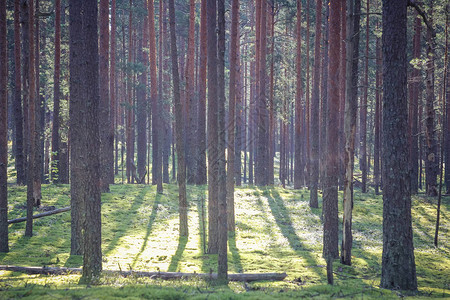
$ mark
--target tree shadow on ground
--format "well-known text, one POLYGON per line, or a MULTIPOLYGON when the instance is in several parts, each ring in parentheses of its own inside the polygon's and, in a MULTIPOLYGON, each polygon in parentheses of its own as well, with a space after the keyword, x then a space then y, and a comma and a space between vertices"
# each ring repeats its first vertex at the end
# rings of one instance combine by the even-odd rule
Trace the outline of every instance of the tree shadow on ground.
POLYGON ((188 237, 186 236, 180 236, 179 238, 178 245, 177 249, 175 253, 172 257, 170 264, 168 268, 168 272, 177 272, 178 267, 181 260, 188 241, 188 237))
POLYGON ((146 233, 144 237, 144 241, 139 252, 136 256, 133 261, 132 266, 134 268, 139 259, 141 255, 145 250, 147 246, 149 237, 152 231, 153 227, 157 214, 158 206, 160 202, 161 198, 161 194, 157 193, 156 192, 155 198, 152 209, 149 219, 146 233))

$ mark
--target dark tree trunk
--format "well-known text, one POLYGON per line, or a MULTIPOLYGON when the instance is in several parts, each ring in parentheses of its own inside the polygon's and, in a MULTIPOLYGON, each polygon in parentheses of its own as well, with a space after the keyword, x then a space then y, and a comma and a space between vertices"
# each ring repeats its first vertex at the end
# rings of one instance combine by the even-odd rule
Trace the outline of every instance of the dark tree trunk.
POLYGON ((314 76, 311 103, 311 124, 310 128, 311 132, 310 136, 311 140, 310 173, 310 207, 318 208, 318 196, 317 192, 318 188, 319 172, 319 138, 320 130, 319 118, 320 96, 320 71, 321 63, 320 65, 321 53, 320 48, 322 20, 322 0, 316 0, 316 13, 315 36, 315 44, 313 78, 314 76))
POLYGON ((206 184, 207 180, 206 155, 206 147, 207 149, 206 140, 206 80, 207 72, 206 74, 207 62, 207 25, 206 4, 206 0, 201 0, 200 35, 200 58, 198 91, 199 99, 198 110, 197 145, 198 150, 197 165, 197 184, 206 184))
POLYGON ((207 14, 207 56, 208 78, 208 166, 208 253, 218 253, 218 207, 219 203, 218 194, 218 138, 219 140, 218 131, 217 113, 218 101, 218 91, 217 86, 218 82, 217 73, 217 46, 216 23, 216 0, 207 0, 206 8, 207 14))
MULTIPOLYGON (((426 35, 427 39, 427 52, 426 75, 426 87, 425 126, 426 148, 425 155, 426 183, 426 193, 430 196, 437 196, 437 178, 439 167, 439 156, 435 131, 435 112, 434 105, 435 95, 434 91, 435 71, 435 54, 434 47, 435 47, 431 30, 428 27, 426 35)), ((429 1, 429 11, 428 16, 432 26, 433 5, 433 1, 429 1)))
POLYGON ((380 161, 381 157, 381 104, 381 82, 382 70, 380 70, 382 65, 381 52, 381 39, 377 37, 376 42, 376 84, 377 88, 375 94, 375 102, 374 135, 374 176, 375 194, 379 195, 381 169, 381 165, 380 161))
POLYGON ((138 59, 139 63, 146 67, 142 69, 142 70, 138 77, 139 85, 137 86, 136 97, 136 104, 137 108, 136 113, 137 141, 137 175, 139 179, 143 179, 142 183, 145 183, 145 174, 147 162, 147 126, 148 104, 146 91, 147 81, 147 73, 148 59, 146 51, 143 49, 147 47, 148 35, 147 16, 140 27, 143 38, 139 39, 138 44, 138 59))
POLYGON ((23 130, 24 120, 23 116, 21 95, 22 91, 21 76, 21 59, 20 24, 20 0, 14 0, 14 50, 15 72, 14 101, 14 105, 15 137, 15 163, 17 174, 17 184, 22 185, 26 183, 26 181, 24 151, 24 143, 23 130))
POLYGON ((100 29, 99 50, 99 76, 100 92, 99 121, 99 125, 102 129, 100 132, 100 174, 101 178, 100 183, 100 188, 101 192, 109 192, 110 174, 113 165, 110 157, 113 155, 113 148, 110 143, 110 134, 109 130, 110 114, 110 98, 109 90, 110 86, 109 77, 109 0, 100 0, 99 25, 100 29))
POLYGON ((327 127, 328 87, 328 49, 329 27, 328 25, 329 9, 328 1, 327 1, 325 18, 324 19, 324 35, 323 44, 324 52, 323 56, 322 77, 322 82, 321 89, 322 87, 321 108, 321 117, 320 140, 320 159, 319 168, 320 172, 321 186, 324 187, 324 183, 326 166, 326 148, 327 150, 326 141, 327 127))
POLYGON ((101 198, 100 183, 101 179, 100 170, 100 151, 98 147, 100 142, 99 129, 99 118, 100 114, 99 107, 100 100, 99 85, 99 67, 98 22, 97 18, 98 14, 98 7, 97 0, 84 0, 82 4, 83 11, 82 16, 83 35, 85 36, 84 52, 91 55, 84 55, 85 63, 85 68, 83 73, 85 80, 85 89, 84 110, 86 114, 85 125, 84 139, 86 159, 86 171, 81 182, 82 186, 85 190, 84 213, 85 217, 83 225, 83 268, 81 280, 87 283, 96 283, 101 272, 102 268, 101 235, 101 198))
POLYGON ((186 113, 187 111, 186 120, 186 131, 187 135, 193 138, 186 138, 186 154, 187 176, 187 182, 194 185, 196 177, 196 160, 197 144, 194 137, 195 137, 196 131, 197 110, 195 90, 195 12, 195 0, 190 0, 189 9, 189 27, 187 56, 186 69, 186 113))
POLYGON ((55 45, 54 68, 54 89, 53 93, 54 97, 53 110, 52 142, 51 176, 52 181, 55 183, 59 182, 60 160, 60 136, 59 132, 60 128, 60 80, 61 62, 60 64, 61 56, 61 0, 55 0, 55 40, 54 45, 55 45))
POLYGON ((0 252, 5 253, 9 251, 8 234, 8 196, 7 185, 8 147, 7 130, 8 132, 7 111, 8 107, 7 90, 7 48, 6 1, 1 1, 0 4, 0 252))
POLYGON ((69 39, 70 53, 70 79, 69 83, 70 103, 69 110, 70 122, 69 130, 70 152, 71 211, 71 255, 81 255, 83 251, 82 247, 83 243, 82 228, 84 221, 83 215, 85 194, 85 190, 83 186, 83 179, 85 171, 83 160, 86 151, 83 137, 85 129, 84 126, 85 120, 83 100, 85 96, 84 79, 84 50, 83 46, 84 40, 83 29, 81 17, 82 5, 83 0, 71 0, 69 3, 69 11, 70 15, 69 30, 70 35, 69 39))
POLYGON ((340 97, 339 93, 340 87, 340 77, 339 68, 340 64, 341 20, 341 1, 331 1, 330 6, 330 55, 328 92, 329 96, 327 114, 327 146, 325 179, 323 201, 324 234, 323 237, 323 254, 329 266, 333 259, 339 257, 338 246, 338 186, 339 164, 339 152, 336 146, 339 141, 339 132, 337 124, 339 124, 339 113, 340 97))
POLYGON ((303 139, 302 116, 302 100, 303 94, 302 85, 302 81, 301 50, 301 1, 299 0, 297 2, 296 41, 297 48, 296 53, 296 85, 295 108, 295 159, 294 182, 294 188, 297 189, 301 188, 302 184, 302 175, 304 171, 304 167, 302 159, 302 145, 304 141, 303 139))
POLYGON ((362 174, 361 183, 361 189, 362 193, 366 193, 367 177, 367 117, 368 95, 368 87, 369 83, 368 79, 369 73, 369 66, 368 68, 369 60, 369 22, 370 18, 369 11, 369 0, 367 0, 366 9, 366 28, 365 35, 366 33, 365 45, 364 82, 363 84, 364 88, 363 97, 361 97, 360 116, 360 159, 359 163, 362 174))
MULTIPOLYGON (((239 33, 238 29, 239 25, 239 0, 232 0, 231 23, 230 60, 230 72, 229 95, 229 104, 228 123, 226 127, 228 129, 227 170, 227 189, 226 193, 227 197, 227 203, 228 231, 235 233, 234 195, 235 173, 235 161, 236 157, 235 152, 235 146, 236 138, 235 134, 236 124, 236 105, 238 97, 238 78, 239 74, 238 70, 240 65, 238 58, 239 37, 239 33)), ((241 137, 237 136, 237 140, 241 137)))
POLYGON ((157 64, 156 63, 156 42, 154 5, 153 0, 149 0, 148 3, 149 38, 150 74, 152 113, 152 146, 153 144, 152 153, 152 182, 157 185, 157 193, 163 193, 162 178, 162 169, 161 140, 160 128, 161 118, 160 102, 158 96, 157 64))
POLYGON ((186 165, 184 155, 185 154, 183 138, 183 127, 184 129, 182 107, 180 93, 180 80, 178 68, 178 59, 175 28, 175 13, 174 0, 169 0, 169 9, 171 50, 172 66, 172 77, 174 89, 173 93, 174 95, 175 116, 176 122, 176 144, 178 171, 178 176, 177 176, 179 191, 180 236, 188 236, 188 205, 186 195, 186 165))
POLYGON ((358 99, 358 67, 359 45, 360 14, 361 12, 361 0, 347 0, 347 13, 346 60, 347 65, 346 70, 345 114, 344 129, 345 139, 346 137, 344 162, 345 168, 344 189, 343 206, 344 210, 343 217, 343 227, 341 257, 341 263, 351 266, 351 253, 353 237, 352 236, 352 220, 353 198, 353 176, 357 113, 358 99))
POLYGON ((411 218, 411 207, 410 184, 408 161, 407 132, 408 125, 407 120, 407 60, 406 56, 407 40, 407 0, 395 1, 383 0, 383 33, 382 37, 383 53, 383 133, 382 140, 383 148, 382 152, 383 158, 383 242, 381 288, 408 290, 417 290, 417 284, 411 218))
POLYGON ((36 74, 35 37, 35 8, 34 1, 30 0, 28 4, 29 42, 29 83, 28 87, 29 93, 29 105, 28 110, 29 120, 29 124, 28 128, 29 132, 29 145, 28 143, 29 153, 27 167, 28 172, 27 185, 27 221, 26 225, 25 236, 32 236, 32 220, 33 206, 40 207, 41 193, 41 180, 39 154, 40 143, 39 132, 39 115, 40 107, 38 99, 38 94, 36 84, 36 74))
MULTIPOLYGON (((125 108, 126 114, 126 169, 127 183, 134 183, 134 179, 132 175, 132 166, 134 166, 134 154, 133 147, 134 149, 133 136, 133 107, 132 88, 132 84, 133 72, 131 68, 132 61, 133 45, 132 47, 133 38, 132 34, 133 30, 132 21, 132 0, 129 0, 129 24, 128 29, 129 35, 128 48, 127 71, 127 100, 128 102, 125 108)), ((124 51, 126 46, 123 43, 124 51)), ((123 42, 125 43, 125 38, 123 42)))
MULTIPOLYGON (((218 280, 228 280, 227 243, 228 239, 227 220, 227 187, 226 158, 225 154, 226 146, 225 109, 225 29, 225 0, 218 0, 217 4, 218 40, 218 62, 217 66, 218 80, 217 91, 218 89, 218 103, 217 108, 218 118, 218 136, 219 140, 218 147, 219 148, 218 155, 218 198, 219 196, 218 205, 218 280)), ((229 175, 233 178, 233 172, 229 175)), ((230 156, 233 157, 234 153, 230 156)), ((233 168, 234 163, 231 167, 233 168)))
POLYGON ((109 175, 108 180, 110 184, 114 184, 114 176, 118 170, 117 161, 118 163, 118 148, 115 143, 115 140, 117 143, 117 137, 115 133, 117 123, 116 116, 117 112, 116 87, 116 44, 116 0, 111 0, 111 21, 110 44, 110 87, 110 110, 109 139, 108 143, 110 148, 115 152, 115 156, 110 154, 109 158, 110 160, 109 165, 113 169, 109 170, 109 175))
MULTIPOLYGON (((419 133, 418 130, 418 98, 421 79, 420 72, 414 65, 412 68, 409 90, 409 128, 410 132, 409 136, 410 158, 411 180, 411 194, 417 194, 418 192, 418 138, 419 133)), ((421 47, 420 43, 421 37, 421 20, 417 12, 415 15, 414 28, 415 32, 413 40, 413 59, 419 59, 421 54, 421 47)))

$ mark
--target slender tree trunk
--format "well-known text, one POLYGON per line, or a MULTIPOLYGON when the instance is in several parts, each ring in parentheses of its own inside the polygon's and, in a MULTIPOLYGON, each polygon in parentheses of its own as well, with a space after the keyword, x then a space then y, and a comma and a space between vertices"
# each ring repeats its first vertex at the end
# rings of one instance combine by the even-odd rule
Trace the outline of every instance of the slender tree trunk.
POLYGON ((172 66, 172 77, 174 89, 174 100, 176 124, 176 144, 178 168, 178 176, 177 176, 179 191, 179 204, 180 226, 180 236, 188 236, 188 205, 186 195, 186 167, 184 155, 185 154, 183 138, 183 130, 184 126, 183 121, 183 116, 180 93, 180 83, 178 67, 178 59, 175 28, 175 13, 174 0, 169 0, 169 9, 171 50, 172 66))
POLYGON ((217 109, 218 105, 218 91, 217 87, 218 83, 217 72, 217 47, 216 24, 216 0, 207 0, 206 8, 207 16, 207 56, 208 78, 208 166, 208 253, 218 253, 218 207, 219 203, 218 194, 218 148, 217 148, 219 136, 218 135, 217 109))
POLYGON ((117 112, 116 86, 117 88, 116 79, 116 14, 116 0, 111 0, 111 21, 110 44, 110 91, 110 105, 109 144, 108 148, 115 149, 115 157, 110 155, 110 161, 109 163, 113 169, 109 171, 109 175, 108 180, 110 184, 114 184, 114 176, 118 170, 117 162, 118 160, 118 144, 117 142, 118 138, 116 135, 116 128, 117 122, 116 118, 117 112))
POLYGON ((381 56, 381 41, 379 37, 376 40, 376 77, 376 85, 377 87, 375 95, 375 102, 374 135, 374 176, 375 194, 379 195, 380 182, 381 166, 380 162, 381 154, 380 156, 381 140, 381 90, 380 92, 382 71, 380 70, 382 65, 381 56))
POLYGON ((39 165, 39 147, 40 143, 38 131, 39 127, 39 118, 38 113, 40 108, 38 98, 36 85, 35 44, 35 8, 34 1, 30 0, 28 4, 29 13, 28 23, 29 21, 29 87, 29 109, 28 113, 29 117, 29 152, 27 168, 28 169, 27 192, 27 221, 26 225, 25 236, 32 236, 32 220, 33 206, 40 207, 41 193, 41 177, 39 165))
POLYGON ((23 133, 24 131, 23 140, 24 162, 24 170, 27 170, 29 172, 25 172, 25 177, 27 184, 30 170, 28 166, 29 145, 30 141, 29 124, 29 86, 30 64, 29 66, 30 55, 29 42, 30 44, 29 27, 29 4, 28 0, 20 0, 20 19, 22 31, 22 75, 23 111, 23 133))
MULTIPOLYGON (((217 4, 218 42, 218 58, 217 62, 218 84, 217 83, 218 99, 217 111, 218 117, 218 150, 218 199, 219 197, 218 206, 218 279, 221 280, 227 281, 228 277, 228 265, 227 254, 228 250, 227 245, 228 238, 227 221, 227 187, 226 158, 225 154, 226 146, 225 109, 225 30, 225 0, 218 0, 217 4)), ((233 177, 233 172, 230 173, 231 177, 233 177)), ((233 157, 234 153, 230 156, 233 157)), ((231 165, 233 168, 234 164, 231 165)))
POLYGON ((319 175, 319 142, 320 126, 319 122, 320 90, 320 71, 321 63, 320 65, 321 53, 320 48, 322 20, 322 0, 316 0, 316 13, 315 36, 315 45, 313 77, 313 86, 311 104, 311 124, 310 128, 311 132, 310 136, 311 138, 311 145, 310 168, 311 172, 310 177, 310 207, 314 208, 318 208, 318 195, 317 195, 319 175))
POLYGON ((129 36, 128 53, 127 88, 127 96, 128 104, 126 108, 125 107, 126 113, 126 167, 127 183, 133 183, 134 179, 132 176, 132 164, 134 164, 133 149, 133 137, 132 135, 133 131, 132 124, 133 112, 132 83, 133 73, 131 69, 133 47, 132 46, 132 40, 133 42, 132 33, 133 28, 132 25, 132 0, 129 0, 129 36))
POLYGON ((326 173, 324 189, 323 204, 324 231, 323 240, 323 255, 327 262, 327 275, 332 277, 332 273, 330 274, 331 265, 333 259, 339 257, 338 246, 338 187, 339 165, 339 152, 336 146, 338 143, 339 131, 337 125, 339 122, 339 110, 340 98, 339 94, 340 86, 340 79, 339 68, 340 64, 341 20, 341 1, 330 1, 330 50, 329 78, 328 91, 329 97, 327 113, 327 138, 326 173))
POLYGON ((311 107, 310 90, 310 0, 307 0, 306 3, 306 64, 306 71, 305 94, 305 124, 304 128, 305 138, 305 151, 303 154, 306 169, 305 176, 305 182, 307 187, 310 188, 310 171, 311 173, 310 164, 311 153, 310 134, 310 118, 311 120, 310 111, 311 107))
POLYGON ((407 137, 407 60, 406 56, 407 36, 407 0, 397 1, 383 0, 383 33, 382 37, 383 53, 383 135, 382 139, 383 147, 382 153, 383 157, 383 242, 381 288, 408 290, 417 290, 417 284, 411 218, 411 203, 408 158, 407 137))
MULTIPOLYGON (((195 99, 195 25, 195 0, 190 0, 189 11, 189 23, 188 46, 187 52, 186 73, 186 108, 187 113, 186 118, 186 130, 188 136, 195 137, 196 126, 195 122, 197 119, 197 107, 195 99)), ((194 138, 186 138, 186 153, 187 175, 187 182, 190 184, 194 184, 196 175, 196 160, 197 144, 194 138)))
POLYGON ((101 166, 100 174, 101 178, 100 183, 100 188, 101 192, 109 192, 110 170, 113 166, 111 165, 109 156, 113 154, 113 149, 109 142, 110 134, 107 128, 109 128, 110 116, 110 109, 109 89, 110 85, 109 78, 109 0, 100 0, 99 25, 100 29, 99 52, 100 56, 99 65, 100 102, 99 113, 100 121, 99 119, 100 128, 104 128, 100 132, 100 168, 101 166))
POLYGON ((340 81, 339 92, 340 96, 339 109, 339 142, 338 146, 339 156, 339 171, 338 176, 339 188, 343 188, 344 184, 345 174, 345 167, 344 163, 345 151, 344 121, 345 109, 345 88, 346 66, 346 47, 345 43, 346 31, 346 0, 341 1, 341 37, 340 60, 340 81))
POLYGON ((1 152, 0 159, 0 252, 4 253, 9 252, 8 233, 8 199, 7 182, 8 178, 7 174, 8 158, 8 140, 7 136, 8 126, 7 108, 8 110, 7 87, 7 26, 6 1, 1 1, 0 4, 0 154, 1 152))
POLYGON ((148 7, 149 31, 149 44, 150 66, 150 76, 152 112, 152 136, 153 150, 152 155, 153 163, 152 167, 153 183, 157 185, 157 193, 163 193, 162 178, 162 161, 161 148, 160 146, 161 142, 160 128, 161 118, 160 101, 158 97, 157 65, 156 64, 156 46, 155 19, 153 0, 148 0, 148 7))
POLYGON ((270 29, 270 56, 270 77, 269 100, 269 121, 268 144, 268 149, 267 184, 274 185, 274 171, 275 141, 275 129, 276 125, 275 121, 274 98, 274 64, 275 28, 275 14, 274 1, 270 1, 270 8, 267 12, 268 21, 267 23, 270 29))
MULTIPOLYGON (((409 128, 410 132, 409 136, 410 140, 409 142, 410 152, 411 186, 411 194, 418 194, 418 135, 419 135, 418 128, 418 98, 421 78, 420 71, 414 67, 412 69, 409 90, 409 128)), ((420 40, 421 38, 421 19, 416 11, 414 25, 415 33, 413 39, 413 55, 414 59, 419 59, 421 50, 420 40)))
MULTIPOLYGON (((435 129, 435 112, 434 105, 435 95, 434 91, 435 63, 434 64, 435 54, 434 47, 435 47, 431 30, 428 27, 426 35, 427 39, 427 52, 426 75, 426 104, 425 108, 426 114, 425 122, 426 152, 425 164, 426 172, 426 193, 430 196, 437 196, 437 178, 439 166, 439 158, 435 129)), ((433 1, 429 1, 429 10, 428 15, 432 27, 433 1)))
POLYGON ((344 191, 343 206, 344 210, 343 217, 343 227, 341 255, 341 263, 351 266, 352 232, 353 187, 354 154, 355 150, 356 126, 358 99, 358 67, 359 45, 359 34, 361 6, 361 0, 347 0, 347 13, 346 60, 347 63, 346 72, 345 114, 344 131, 346 139, 345 152, 345 170, 344 191))
POLYGON ((60 62, 61 56, 61 0, 55 0, 55 40, 54 75, 54 89, 53 96, 54 94, 53 115, 52 138, 52 158, 51 177, 52 181, 56 183, 59 182, 60 158, 60 136, 59 132, 60 128, 60 74, 61 66, 60 62))
POLYGON ((363 97, 361 97, 360 116, 360 159, 359 163, 362 174, 361 185, 362 183, 361 189, 362 193, 366 193, 367 177, 367 117, 368 95, 368 87, 369 83, 368 78, 369 74, 369 66, 368 68, 369 60, 369 22, 370 18, 369 11, 369 0, 367 0, 366 7, 366 38, 365 43, 364 84, 364 88, 363 97))
MULTIPOLYGON (((139 85, 137 87, 136 100, 137 108, 136 112, 137 124, 137 177, 144 179, 142 183, 145 183, 145 176, 147 160, 147 126, 148 104, 146 91, 147 81, 147 68, 143 68, 142 72, 138 76, 139 85)), ((143 37, 138 41, 138 62, 144 66, 148 66, 148 59, 146 51, 144 49, 144 45, 147 46, 148 40, 148 26, 147 17, 144 17, 143 24, 139 27, 143 37)))
POLYGON ((200 33, 200 57, 199 76, 198 93, 199 97, 198 114, 198 118, 197 137, 198 141, 197 174, 197 184, 206 184, 207 180, 206 171, 207 173, 206 162, 206 147, 207 149, 206 140, 206 80, 207 72, 206 74, 207 62, 207 25, 206 4, 206 0, 201 0, 200 33))
POLYGON ((296 42, 297 47, 296 54, 296 85, 295 108, 295 159, 294 182, 294 188, 297 189, 301 188, 302 184, 302 175, 304 171, 304 167, 302 159, 303 130, 302 125, 302 98, 303 96, 302 83, 301 48, 301 0, 297 0, 297 10, 296 35, 297 33, 296 42))
POLYGON ((322 80, 321 115, 320 142, 320 160, 319 167, 320 173, 321 185, 323 188, 325 183, 326 159, 326 153, 327 145, 326 147, 327 138, 326 140, 327 132, 327 119, 328 97, 328 69, 329 65, 328 58, 328 48, 329 28, 328 24, 329 10, 328 0, 326 0, 326 12, 324 20, 324 35, 323 44, 324 52, 323 57, 322 76, 322 80))
POLYGON ((24 152, 24 120, 22 108, 22 102, 21 95, 22 91, 21 74, 21 55, 20 32, 20 0, 14 0, 14 51, 15 71, 14 100, 14 110, 15 132, 15 154, 17 177, 17 184, 22 185, 26 183, 24 152))
MULTIPOLYGON (((239 35, 238 29, 239 25, 239 0, 233 0, 231 10, 231 30, 230 53, 230 72, 229 95, 229 104, 228 123, 226 127, 228 129, 227 170, 227 201, 228 231, 234 233, 235 231, 234 195, 235 173, 235 146, 236 138, 235 134, 236 124, 236 110, 238 83, 238 77, 239 73, 238 71, 240 64, 238 59, 239 35)), ((238 140, 241 137, 237 136, 238 140)))

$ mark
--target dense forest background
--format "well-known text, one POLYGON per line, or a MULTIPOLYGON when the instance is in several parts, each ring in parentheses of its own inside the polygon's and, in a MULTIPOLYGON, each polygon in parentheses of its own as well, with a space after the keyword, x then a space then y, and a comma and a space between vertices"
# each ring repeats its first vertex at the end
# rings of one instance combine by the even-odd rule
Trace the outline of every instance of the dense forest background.
POLYGON ((331 0, 257 0, 203 1, 104 0, 96 1, 68 0, 4 0, 0 6, 1 70, 1 180, 1 252, 8 252, 8 210, 7 183, 27 186, 26 223, 25 236, 33 236, 33 211, 44 203, 41 185, 70 184, 71 236, 71 255, 83 255, 83 278, 88 282, 100 274, 102 267, 101 236, 101 193, 111 193, 110 184, 155 184, 159 195, 172 183, 178 183, 179 235, 188 237, 189 185, 207 185, 207 254, 218 254, 218 278, 227 279, 227 241, 236 231, 235 188, 240 186, 275 187, 308 191, 309 205, 314 210, 322 205, 323 239, 323 256, 327 264, 328 283, 333 283, 333 260, 340 258, 342 264, 351 266, 353 190, 383 196, 383 246, 381 287, 417 290, 417 283, 411 222, 411 195, 425 195, 438 204, 434 245, 438 247, 441 198, 450 191, 450 109, 448 42, 450 5, 447 0, 427 1, 331 0), (342 228, 339 228, 338 195, 342 195, 342 228))

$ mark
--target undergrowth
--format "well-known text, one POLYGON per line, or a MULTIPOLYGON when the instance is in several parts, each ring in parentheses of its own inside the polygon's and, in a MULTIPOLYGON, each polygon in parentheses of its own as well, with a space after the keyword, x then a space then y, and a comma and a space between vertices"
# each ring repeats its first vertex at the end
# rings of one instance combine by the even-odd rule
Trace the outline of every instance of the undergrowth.
MULTIPOLYGON (((236 236, 229 236, 229 272, 236 273, 286 272, 289 276, 282 282, 229 283, 225 286, 217 286, 210 282, 198 279, 165 281, 133 276, 126 278, 118 276, 103 275, 100 286, 89 286, 77 284, 81 276, 76 274, 53 276, 24 274, 0 270, 0 299, 19 298, 60 299, 109 299, 126 297, 140 299, 239 299, 244 297, 252 299, 295 298, 353 298, 368 299, 413 296, 417 298, 430 297, 450 297, 450 256, 449 219, 450 197, 443 197, 440 233, 440 247, 433 246, 436 199, 414 196, 412 205, 414 240, 419 292, 413 295, 400 291, 383 290, 378 287, 381 273, 382 229, 382 197, 370 192, 365 195, 356 190, 354 200, 352 267, 341 265, 337 260, 334 264, 335 286, 326 285, 325 262, 322 257, 322 233, 321 210, 309 208, 309 191, 286 189, 279 187, 262 188, 247 186, 236 188, 235 196, 236 214, 236 236)), ((103 268, 110 270, 128 270, 214 273, 217 268, 217 256, 204 253, 205 239, 203 217, 207 218, 207 186, 188 186, 189 214, 189 238, 178 238, 177 185, 164 185, 164 192, 161 196, 152 185, 111 185, 111 192, 102 195, 102 236, 103 268)), ((81 256, 70 256, 70 211, 60 214, 34 220, 34 237, 24 238, 25 223, 10 224, 10 253, 0 255, 0 265, 80 267, 83 262, 81 256)), ((70 203, 69 185, 42 185, 43 206, 65 207, 70 203)), ((11 185, 9 189, 9 219, 25 216, 25 207, 26 187, 11 185)))

